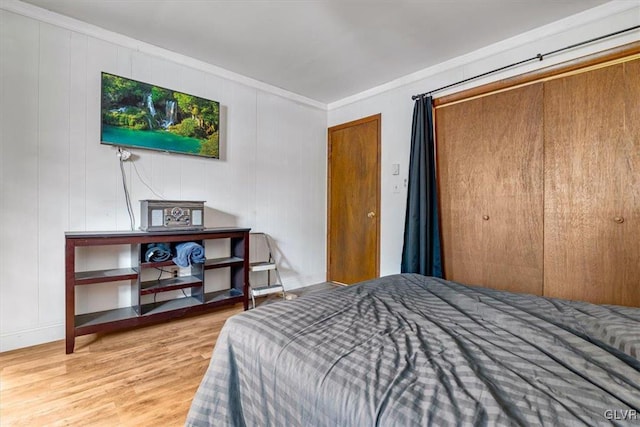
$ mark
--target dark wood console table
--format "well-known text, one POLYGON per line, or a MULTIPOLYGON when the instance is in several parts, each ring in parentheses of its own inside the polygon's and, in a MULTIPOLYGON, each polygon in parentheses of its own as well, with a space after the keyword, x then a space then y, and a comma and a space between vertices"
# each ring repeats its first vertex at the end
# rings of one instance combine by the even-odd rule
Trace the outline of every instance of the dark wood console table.
POLYGON ((170 319, 209 311, 219 307, 242 303, 248 310, 249 264, 249 228, 212 228, 199 231, 175 231, 153 232, 131 231, 93 232, 65 232, 66 248, 65 258, 66 268, 66 354, 74 353, 75 336, 111 331, 162 322, 170 319), (159 262, 148 262, 144 257, 149 244, 164 243, 173 248, 181 242, 195 242, 204 246, 207 240, 228 239, 230 248, 228 256, 221 258, 207 259, 204 263, 191 265, 190 275, 184 276, 171 275, 176 266, 171 259, 159 262), (81 314, 76 314, 75 303, 75 288, 85 284, 130 281, 132 304, 128 307, 81 314), (131 267, 86 271, 76 271, 76 247, 131 245, 131 267), (207 292, 205 288, 205 270, 230 268, 230 282, 224 290, 207 292), (182 289, 183 296, 167 300, 156 301, 156 294, 182 289), (144 281, 141 274, 146 268, 161 272, 157 279, 144 281), (144 295, 153 295, 153 301, 144 303, 144 295))

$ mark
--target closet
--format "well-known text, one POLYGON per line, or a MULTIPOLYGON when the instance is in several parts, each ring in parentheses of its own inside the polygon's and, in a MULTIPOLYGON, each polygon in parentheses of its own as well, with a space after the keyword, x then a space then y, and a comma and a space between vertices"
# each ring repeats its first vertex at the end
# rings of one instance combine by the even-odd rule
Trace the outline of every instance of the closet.
POLYGON ((545 142, 545 176, 544 283, 545 295, 601 303, 640 306, 640 59, 546 82, 544 102, 545 142))
POLYGON ((437 105, 435 121, 442 243, 445 277, 450 280, 505 290, 600 303, 640 306, 640 60, 634 56, 560 73, 490 93, 437 105))
POLYGON ((542 294, 543 266, 543 127, 542 83, 524 87, 436 109, 436 133, 441 213, 442 246, 446 278, 464 283, 489 286, 502 290, 542 294))

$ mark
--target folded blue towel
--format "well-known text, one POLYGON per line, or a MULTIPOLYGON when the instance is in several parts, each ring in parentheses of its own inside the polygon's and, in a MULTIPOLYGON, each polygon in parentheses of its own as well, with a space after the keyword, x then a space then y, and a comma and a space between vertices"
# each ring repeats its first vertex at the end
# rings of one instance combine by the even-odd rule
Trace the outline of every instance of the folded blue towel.
POLYGON ((177 265, 181 267, 187 267, 191 265, 191 263, 202 263, 205 261, 204 250, 203 246, 197 243, 193 242, 187 242, 176 245, 176 256, 173 258, 173 262, 177 265))
POLYGON ((147 250, 145 254, 145 260, 148 262, 160 262, 168 260, 171 256, 170 248, 168 244, 164 243, 158 243, 156 244, 150 244, 147 246, 147 250))

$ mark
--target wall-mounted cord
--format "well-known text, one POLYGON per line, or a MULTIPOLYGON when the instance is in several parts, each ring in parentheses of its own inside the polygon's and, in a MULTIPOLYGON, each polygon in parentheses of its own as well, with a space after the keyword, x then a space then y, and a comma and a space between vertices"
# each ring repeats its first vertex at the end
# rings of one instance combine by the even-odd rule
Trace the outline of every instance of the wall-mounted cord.
POLYGON ((155 280, 160 281, 161 279, 162 273, 167 273, 171 274, 175 273, 171 270, 167 270, 157 267, 155 267, 160 273, 157 279, 155 280))
POLYGON ((130 221, 130 226, 132 231, 135 230, 135 220, 134 216, 127 184, 126 179, 126 175, 124 169, 123 163, 131 157, 131 153, 118 147, 117 151, 117 155, 119 159, 120 167, 125 198, 127 209, 129 215, 130 221))
POLYGON ((162 196, 155 192, 151 186, 147 184, 145 180, 144 180, 139 172, 135 163, 136 162, 132 162, 132 164, 136 173, 136 174, 141 182, 151 191, 154 195, 163 200, 166 200, 166 198, 162 196))

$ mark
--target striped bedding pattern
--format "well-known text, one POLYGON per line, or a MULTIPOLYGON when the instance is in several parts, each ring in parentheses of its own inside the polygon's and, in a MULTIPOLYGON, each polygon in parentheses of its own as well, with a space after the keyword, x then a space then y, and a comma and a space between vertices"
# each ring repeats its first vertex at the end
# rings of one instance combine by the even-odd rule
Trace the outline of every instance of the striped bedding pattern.
POLYGON ((495 291, 412 274, 385 277, 349 287, 315 293, 293 300, 264 306, 229 318, 221 332, 208 370, 194 398, 185 424, 191 426, 402 426, 509 425, 640 425, 640 308, 606 306, 495 291))

